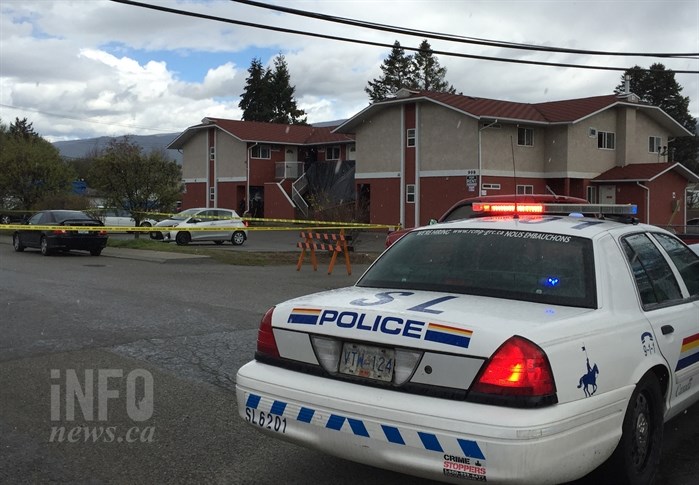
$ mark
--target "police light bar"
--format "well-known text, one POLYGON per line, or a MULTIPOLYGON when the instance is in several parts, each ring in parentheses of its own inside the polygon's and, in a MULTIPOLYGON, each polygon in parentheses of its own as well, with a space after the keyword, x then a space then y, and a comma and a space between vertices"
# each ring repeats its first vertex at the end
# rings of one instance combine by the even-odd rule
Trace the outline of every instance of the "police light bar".
POLYGON ((546 203, 528 203, 498 202, 496 203, 473 203, 472 210, 476 212, 499 214, 567 214, 573 213, 588 214, 621 215, 637 215, 637 206, 633 204, 568 204, 546 203))

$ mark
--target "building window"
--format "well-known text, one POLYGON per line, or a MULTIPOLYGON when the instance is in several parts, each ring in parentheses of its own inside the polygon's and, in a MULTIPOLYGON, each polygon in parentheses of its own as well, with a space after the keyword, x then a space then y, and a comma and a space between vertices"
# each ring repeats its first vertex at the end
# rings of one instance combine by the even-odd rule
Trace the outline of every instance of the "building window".
POLYGON ((271 151, 269 145, 255 145, 251 150, 251 158, 267 159, 271 159, 271 151))
POLYGON ((603 149, 608 149, 612 150, 615 149, 615 133, 611 132, 598 131, 598 136, 597 134, 598 142, 598 148, 603 149))
POLYGON ((519 127, 518 130, 518 142, 517 142, 519 146, 533 146, 533 128, 525 128, 519 127))
POLYGON ((414 147, 416 144, 416 130, 413 128, 409 129, 407 129, 406 134, 406 146, 410 147, 414 147))
POLYGON ((416 184, 409 184, 407 185, 406 186, 406 202, 409 203, 415 203, 416 184))
POLYGON ((586 198, 588 202, 594 204, 598 203, 598 196, 597 187, 595 186, 588 186, 587 189, 587 194, 586 198))
POLYGON ((214 160, 215 158, 215 147, 211 146, 213 147, 210 147, 210 160, 214 160))
POLYGON ((481 186, 483 190, 500 190, 501 188, 501 184, 489 183, 485 183, 481 186))
POLYGON ((339 160, 341 156, 341 147, 339 146, 331 146, 326 148, 326 160, 339 160))
POLYGON ((210 196, 209 194, 210 201, 215 201, 215 189, 214 187, 210 187, 210 196))
POLYGON ((661 151, 661 144, 662 142, 661 137, 650 136, 652 137, 649 137, 649 143, 648 147, 650 153, 656 153, 661 151))
POLYGON ((516 188, 516 193, 519 194, 532 194, 534 193, 533 189, 533 185, 517 185, 516 188))

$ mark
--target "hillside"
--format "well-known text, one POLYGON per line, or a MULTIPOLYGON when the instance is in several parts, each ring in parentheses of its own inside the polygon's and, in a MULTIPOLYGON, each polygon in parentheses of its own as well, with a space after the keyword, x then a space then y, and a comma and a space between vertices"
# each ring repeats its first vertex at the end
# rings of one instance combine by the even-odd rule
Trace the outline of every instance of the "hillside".
MULTIPOLYGON (((55 142, 53 144, 59 151, 62 157, 73 159, 76 158, 83 158, 92 153, 104 149, 112 138, 104 136, 96 138, 55 142)), ((181 133, 167 133, 169 134, 149 135, 130 135, 131 139, 143 148, 144 152, 149 152, 155 149, 164 149, 181 133)), ((165 150, 170 158, 175 160, 178 164, 182 165, 182 154, 175 150, 165 150)))

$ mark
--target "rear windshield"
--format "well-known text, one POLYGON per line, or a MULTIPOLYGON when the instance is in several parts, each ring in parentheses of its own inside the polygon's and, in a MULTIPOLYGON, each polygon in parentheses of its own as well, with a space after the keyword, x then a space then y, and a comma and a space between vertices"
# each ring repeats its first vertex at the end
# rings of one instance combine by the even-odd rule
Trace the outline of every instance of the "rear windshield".
POLYGON ((68 220, 94 220, 93 218, 82 212, 76 211, 55 211, 51 213, 53 218, 57 222, 62 222, 68 220))
POLYGON ((428 229, 408 233, 390 248, 356 284, 361 287, 409 289, 466 294, 578 307, 596 308, 595 279, 591 240, 582 238, 540 232, 469 229, 428 229))

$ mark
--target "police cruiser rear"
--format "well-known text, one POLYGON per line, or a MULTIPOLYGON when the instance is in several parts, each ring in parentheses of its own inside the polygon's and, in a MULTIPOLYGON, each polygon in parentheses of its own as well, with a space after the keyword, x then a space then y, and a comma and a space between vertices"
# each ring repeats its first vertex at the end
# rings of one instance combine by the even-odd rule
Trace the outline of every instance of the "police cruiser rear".
POLYGON ((577 479, 602 466, 615 483, 651 483, 659 463, 664 423, 699 399, 699 257, 672 234, 656 227, 636 223, 634 206, 596 206, 493 204, 475 207, 492 215, 414 229, 390 247, 352 287, 296 298, 268 310, 260 324, 255 359, 238 370, 236 389, 240 416, 265 434, 358 462, 445 482, 484 481, 496 483, 559 483, 577 479), (615 215, 582 217, 581 211, 615 215))

